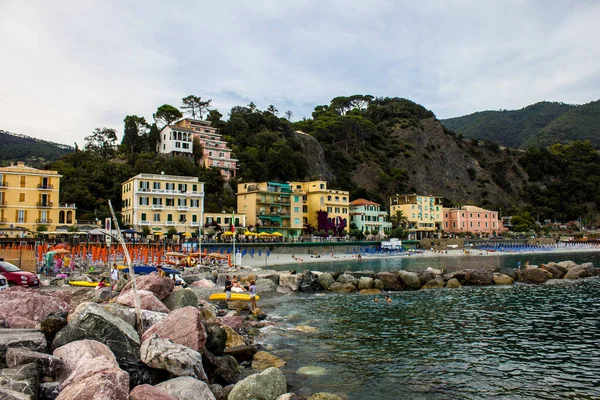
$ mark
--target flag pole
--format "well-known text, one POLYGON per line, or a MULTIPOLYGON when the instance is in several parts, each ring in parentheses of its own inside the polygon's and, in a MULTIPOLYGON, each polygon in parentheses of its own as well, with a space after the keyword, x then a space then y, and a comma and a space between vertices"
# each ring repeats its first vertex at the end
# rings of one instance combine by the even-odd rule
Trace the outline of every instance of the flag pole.
POLYGON ((233 262, 232 264, 235 268, 236 264, 236 260, 235 245, 236 234, 235 236, 235 219, 234 212, 232 212, 231 222, 233 237, 233 262))

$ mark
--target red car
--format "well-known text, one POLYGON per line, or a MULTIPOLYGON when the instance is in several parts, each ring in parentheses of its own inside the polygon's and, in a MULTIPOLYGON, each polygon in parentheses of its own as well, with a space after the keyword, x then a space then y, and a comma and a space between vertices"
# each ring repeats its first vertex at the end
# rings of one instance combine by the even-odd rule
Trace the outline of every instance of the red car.
POLYGON ((12 264, 4 261, 0 259, 0 274, 4 275, 7 281, 9 286, 17 285, 18 286, 37 287, 40 285, 40 281, 36 274, 30 272, 24 271, 12 264))

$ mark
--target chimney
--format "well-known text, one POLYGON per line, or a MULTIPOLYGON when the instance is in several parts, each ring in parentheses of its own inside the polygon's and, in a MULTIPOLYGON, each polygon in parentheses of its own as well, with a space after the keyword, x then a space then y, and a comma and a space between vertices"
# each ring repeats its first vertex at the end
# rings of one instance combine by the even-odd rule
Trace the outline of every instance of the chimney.
POLYGON ((18 161, 17 164, 18 167, 24 167, 25 165, 26 164, 22 161, 18 161))

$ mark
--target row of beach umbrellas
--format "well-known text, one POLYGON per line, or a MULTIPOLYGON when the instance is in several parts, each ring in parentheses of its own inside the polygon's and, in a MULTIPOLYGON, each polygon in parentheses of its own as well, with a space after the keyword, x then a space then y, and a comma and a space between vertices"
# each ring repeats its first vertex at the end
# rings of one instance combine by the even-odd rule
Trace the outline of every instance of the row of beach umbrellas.
MULTIPOLYGON (((245 231, 243 235, 246 236, 268 237, 281 237, 284 235, 279 232, 275 232, 271 233, 263 232, 257 233, 249 231, 245 231)), ((222 234, 222 236, 232 236, 234 232, 228 231, 227 231, 222 234)))

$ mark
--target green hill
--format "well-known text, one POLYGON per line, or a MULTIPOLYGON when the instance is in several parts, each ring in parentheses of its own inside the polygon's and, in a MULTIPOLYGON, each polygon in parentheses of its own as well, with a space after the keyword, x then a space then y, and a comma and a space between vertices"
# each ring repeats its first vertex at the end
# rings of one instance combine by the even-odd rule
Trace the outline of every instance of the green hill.
POLYGON ((440 120, 444 126, 468 138, 492 141, 504 146, 516 148, 526 148, 532 145, 545 147, 555 143, 566 143, 577 140, 589 140, 596 148, 600 148, 600 126, 596 123, 600 118, 600 100, 583 105, 573 105, 556 102, 542 102, 531 105, 519 110, 483 111, 461 117, 440 120))
POLYGON ((38 139, 23 135, 16 134, 2 130, 0 130, 0 147, 3 151, 0 154, 0 165, 8 165, 10 162, 23 161, 28 165, 34 167, 43 167, 47 162, 55 160, 75 150, 72 147, 65 145, 38 139))

